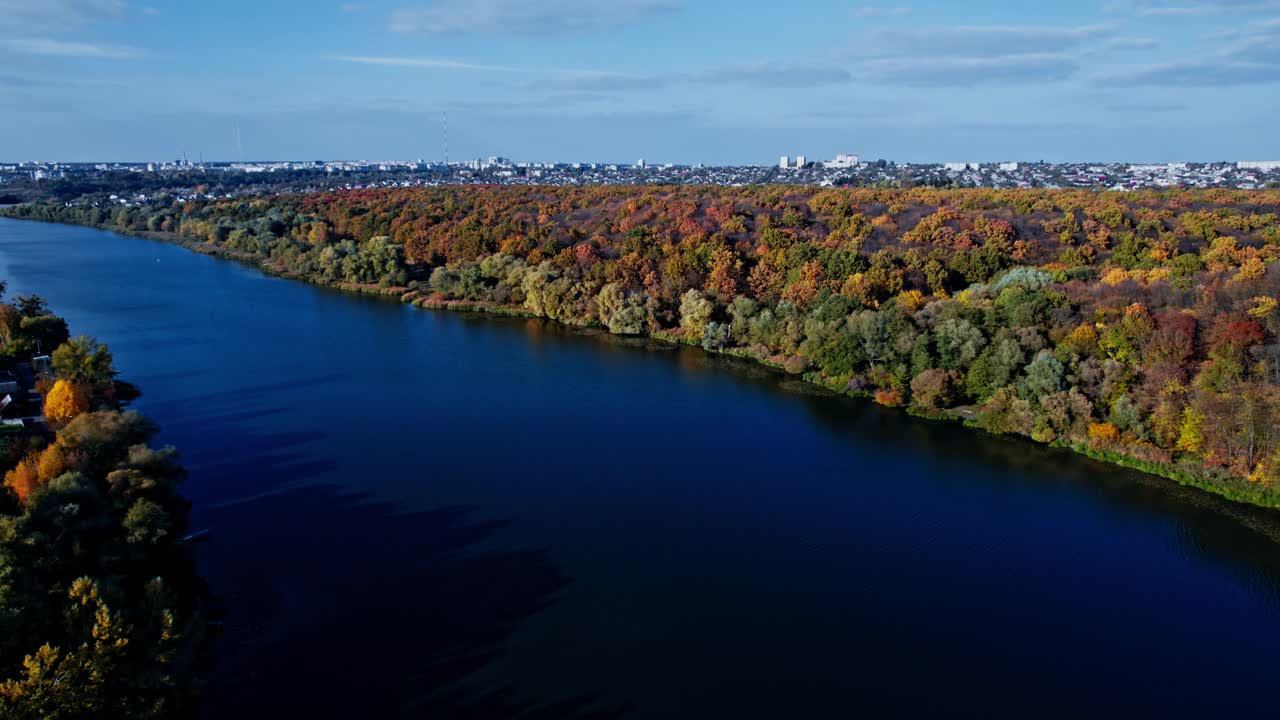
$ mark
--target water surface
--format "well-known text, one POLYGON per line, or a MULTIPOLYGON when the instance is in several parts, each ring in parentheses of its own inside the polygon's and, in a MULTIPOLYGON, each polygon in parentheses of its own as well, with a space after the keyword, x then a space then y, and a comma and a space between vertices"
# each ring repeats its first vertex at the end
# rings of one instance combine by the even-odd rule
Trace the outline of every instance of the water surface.
POLYGON ((159 243, 81 228, 0 220, 0 271, 12 294, 38 292, 80 332, 108 341, 123 375, 145 391, 137 406, 163 426, 161 441, 178 445, 190 470, 195 525, 212 533, 200 550, 202 571, 228 612, 209 698, 210 717, 733 718, 940 716, 1034 717, 1135 714, 1173 717, 1274 714, 1274 669, 1280 657, 1280 551, 1275 514, 1242 508, 1072 454, 917 419, 860 402, 790 391, 777 375, 687 349, 659 350, 528 322, 431 312, 306 286, 159 243))

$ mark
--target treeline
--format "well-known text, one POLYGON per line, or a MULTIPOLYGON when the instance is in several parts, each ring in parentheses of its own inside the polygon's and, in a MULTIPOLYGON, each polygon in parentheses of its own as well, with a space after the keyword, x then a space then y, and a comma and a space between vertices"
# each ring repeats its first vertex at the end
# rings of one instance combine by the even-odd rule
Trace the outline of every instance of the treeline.
POLYGON ((318 282, 388 288, 421 305, 465 304, 523 311, 572 325, 603 327, 614 333, 659 336, 761 359, 837 390, 868 394, 883 404, 968 416, 987 430, 1069 445, 1159 471, 1246 501, 1280 506, 1280 343, 1280 266, 1280 192, 1208 191, 1138 192, 756 188, 590 188, 461 187, 352 192, 201 203, 159 203, 128 208, 34 205, 9 210, 13 216, 167 233, 256 260, 269 270, 318 282))
POLYGON ((0 717, 16 719, 171 718, 191 716, 206 644, 201 608, 203 591, 190 551, 180 540, 187 531, 188 504, 177 489, 185 474, 171 448, 154 450, 147 445, 157 429, 144 418, 121 407, 127 386, 116 381, 110 350, 87 337, 68 338, 65 321, 52 315, 39 297, 19 297, 15 303, 0 303, 0 366, 12 369, 52 350, 47 372, 35 365, 46 426, 0 429, 0 470, 4 470, 0 499, 0 717))

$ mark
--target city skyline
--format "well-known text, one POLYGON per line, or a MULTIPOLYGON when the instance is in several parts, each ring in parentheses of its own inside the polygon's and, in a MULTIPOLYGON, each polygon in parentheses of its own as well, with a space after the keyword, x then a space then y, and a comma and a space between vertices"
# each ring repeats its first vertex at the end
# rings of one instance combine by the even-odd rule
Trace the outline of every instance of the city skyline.
POLYGON ((1267 90, 1280 80, 1280 3, 1268 0, 1115 1, 1040 7, 1004 2, 963 9, 936 2, 845 3, 813 1, 764 8, 691 0, 625 0, 600 6, 575 0, 516 3, 511 0, 254 5, 236 0, 214 8, 117 0, 0 1, 9 28, 0 40, 0 96, 9 110, 0 120, 0 156, 8 160, 143 161, 202 155, 209 160, 341 158, 442 159, 442 114, 448 112, 453 159, 501 155, 535 161, 770 165, 783 153, 825 159, 844 152, 904 162, 1055 162, 1268 160, 1280 153, 1267 129, 1280 104, 1267 90))

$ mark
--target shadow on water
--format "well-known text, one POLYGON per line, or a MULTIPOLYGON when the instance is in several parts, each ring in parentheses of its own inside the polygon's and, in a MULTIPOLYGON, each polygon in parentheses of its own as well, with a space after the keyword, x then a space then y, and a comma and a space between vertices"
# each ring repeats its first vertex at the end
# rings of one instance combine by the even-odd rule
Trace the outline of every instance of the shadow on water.
POLYGON ((468 679, 502 655, 509 638, 522 621, 549 606, 570 581, 539 551, 488 548, 503 523, 477 521, 463 507, 399 514, 391 505, 315 486, 214 509, 207 514, 212 525, 235 528, 235 532, 215 533, 216 556, 202 559, 202 568, 211 587, 235 589, 221 600, 229 610, 217 649, 217 666, 207 692, 206 717, 462 718, 469 719, 529 718, 599 720, 624 717, 626 709, 589 695, 553 700, 527 697, 519 687, 478 685, 468 679))
MULTIPOLYGON (((1006 487, 1016 483, 1022 492, 1083 491, 1093 501, 1113 510, 1179 526, 1183 530, 1178 539, 1182 549, 1230 570, 1274 607, 1280 604, 1280 511, 1245 505, 1157 476, 1095 460, 1063 448, 1053 448, 1021 438, 990 435, 955 422, 921 419, 899 409, 885 408, 865 400, 841 396, 746 359, 704 353, 699 349, 575 330, 539 321, 499 321, 523 323, 532 341, 546 340, 590 344, 596 351, 615 352, 649 351, 667 355, 685 373, 702 375, 716 373, 732 375, 738 382, 788 397, 834 435, 856 439, 884 450, 928 455, 983 471, 958 473, 956 481, 1006 487)), ((950 482, 944 475, 937 482, 950 482)))
POLYGON ((839 396, 808 384, 791 381, 732 358, 699 358, 692 353, 681 362, 704 363, 740 376, 746 382, 765 384, 795 396, 812 417, 836 434, 861 436, 883 448, 930 455, 988 471, 963 473, 960 481, 1006 487, 1016 483, 1025 492, 1085 491, 1091 501, 1127 515, 1140 516, 1177 525, 1185 531, 1180 539, 1183 548, 1235 572, 1274 606, 1280 606, 1280 511, 1244 505, 1161 477, 1095 460, 1065 448, 1049 447, 1024 438, 990 435, 954 422, 917 418, 901 410, 877 406, 869 401, 839 396))

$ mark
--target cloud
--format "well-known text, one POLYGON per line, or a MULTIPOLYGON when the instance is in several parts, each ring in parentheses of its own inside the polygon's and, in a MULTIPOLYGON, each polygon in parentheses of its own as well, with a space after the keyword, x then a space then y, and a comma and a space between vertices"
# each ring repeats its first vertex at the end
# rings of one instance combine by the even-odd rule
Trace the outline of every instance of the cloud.
POLYGON ((1274 66, 1254 63, 1241 63, 1210 61, 1175 63, 1149 66, 1102 77, 1097 83, 1105 87, 1172 86, 1185 87, 1221 87, 1280 83, 1280 70, 1274 66))
POLYGON ((1042 54, 1049 47, 1056 53, 1107 38, 1115 33, 1115 27, 1110 25, 1090 25, 1074 27, 1002 26, 943 26, 882 29, 871 34, 869 42, 856 50, 874 56, 943 56, 973 58, 1042 54))
POLYGON ((110 59, 127 59, 140 57, 145 53, 139 48, 51 38, 49 34, 64 35, 94 24, 124 20, 130 10, 125 0, 0 0, 0 16, 3 20, 4 29, 0 36, 0 50, 15 54, 55 57, 110 59))
POLYGON ((1188 105, 1178 103, 1155 101, 1151 102, 1133 101, 1119 101, 1106 103, 1101 107, 1110 112, 1129 114, 1172 113, 1183 112, 1189 109, 1188 105))
POLYGON ((545 75, 560 76, 570 83, 577 83, 577 89, 590 89, 589 85, 598 84, 603 87, 609 79, 617 79, 622 82, 631 77, 623 74, 591 69, 575 69, 551 68, 523 65, 518 66, 480 63, 444 58, 392 56, 361 56, 344 55, 328 58, 335 61, 360 65, 429 70, 526 75, 545 75))
POLYGON ((127 3, 123 0, 0 0, 0 18, 4 19, 6 33, 13 30, 34 31, 64 31, 95 23, 122 20, 127 14, 127 3))
POLYGON ((911 15, 914 10, 910 7, 882 7, 864 6, 854 10, 854 17, 861 19, 879 19, 886 18, 903 17, 911 15))
POLYGON ((935 87, 993 85, 1018 85, 1059 82, 1071 78, 1079 72, 1081 58, 1098 50, 1149 47, 1153 44, 1143 39, 1118 40, 1114 25, 1062 26, 939 26, 882 28, 868 34, 862 43, 850 50, 850 54, 859 61, 853 72, 858 81, 875 84, 935 87))
POLYGON ((1280 0, 1180 0, 1172 4, 1159 0, 1134 0, 1128 4, 1140 15, 1151 17, 1197 16, 1236 13, 1250 13, 1265 12, 1280 9, 1280 0))
POLYGON ((777 64, 763 63, 759 64, 725 67, 698 74, 693 78, 695 82, 728 83, 771 88, 811 88, 846 83, 853 80, 853 74, 844 67, 777 64))
POLYGON ((812 65, 777 63, 756 63, 720 67, 696 72, 637 75, 613 73, 589 73, 570 80, 569 84, 576 89, 600 91, 619 91, 657 89, 679 85, 735 85, 775 89, 795 89, 819 87, 847 83, 853 80, 853 74, 846 68, 833 65, 812 65))
POLYGON ((1046 54, 1027 54, 1002 57, 932 57, 912 58, 908 57, 872 60, 862 64, 855 74, 859 81, 880 84, 925 87, 941 87, 991 85, 1012 85, 1033 84, 1060 81, 1072 77, 1079 69, 1076 61, 1066 56, 1046 54))
POLYGON ((680 0, 435 0, 431 5, 421 8, 398 10, 392 14, 389 24, 392 31, 409 34, 465 34, 474 33, 516 35, 549 35, 597 32, 634 24, 678 10, 682 5, 680 0))
POLYGON ((372 56, 336 56, 334 59, 342 62, 367 65, 416 68, 500 72, 534 72, 530 69, 506 66, 477 64, 449 59, 433 58, 372 56))
POLYGON ((1141 37, 1116 37, 1103 42, 1100 47, 1103 51, 1130 51, 1155 49, 1160 45, 1159 41, 1153 38, 1141 37))
POLYGON ((14 52, 31 55, 107 59, 133 59, 145 55, 144 51, 138 48, 123 46, 103 45, 83 42, 67 41, 45 38, 27 38, 23 39, 0 40, 0 47, 14 52))
POLYGON ((41 80, 28 76, 12 74, 0 74, 0 88, 40 88, 43 84, 41 80))
POLYGON ((586 69, 566 69, 482 64, 443 58, 398 57, 390 56, 335 56, 334 60, 348 63, 377 66, 482 72, 531 74, 547 74, 563 76, 562 85, 572 90, 600 92, 655 89, 685 84, 723 84, 770 88, 810 88, 850 82, 854 77, 848 69, 837 66, 772 63, 761 63, 727 66, 696 72, 649 74, 632 74, 586 69))
POLYGON ((1098 84, 1111 87, 1164 86, 1195 87, 1223 87, 1249 85, 1263 85, 1280 83, 1280 18, 1253 23, 1241 30, 1234 31, 1220 38, 1222 47, 1217 53, 1199 59, 1127 68, 1098 78, 1098 84))

